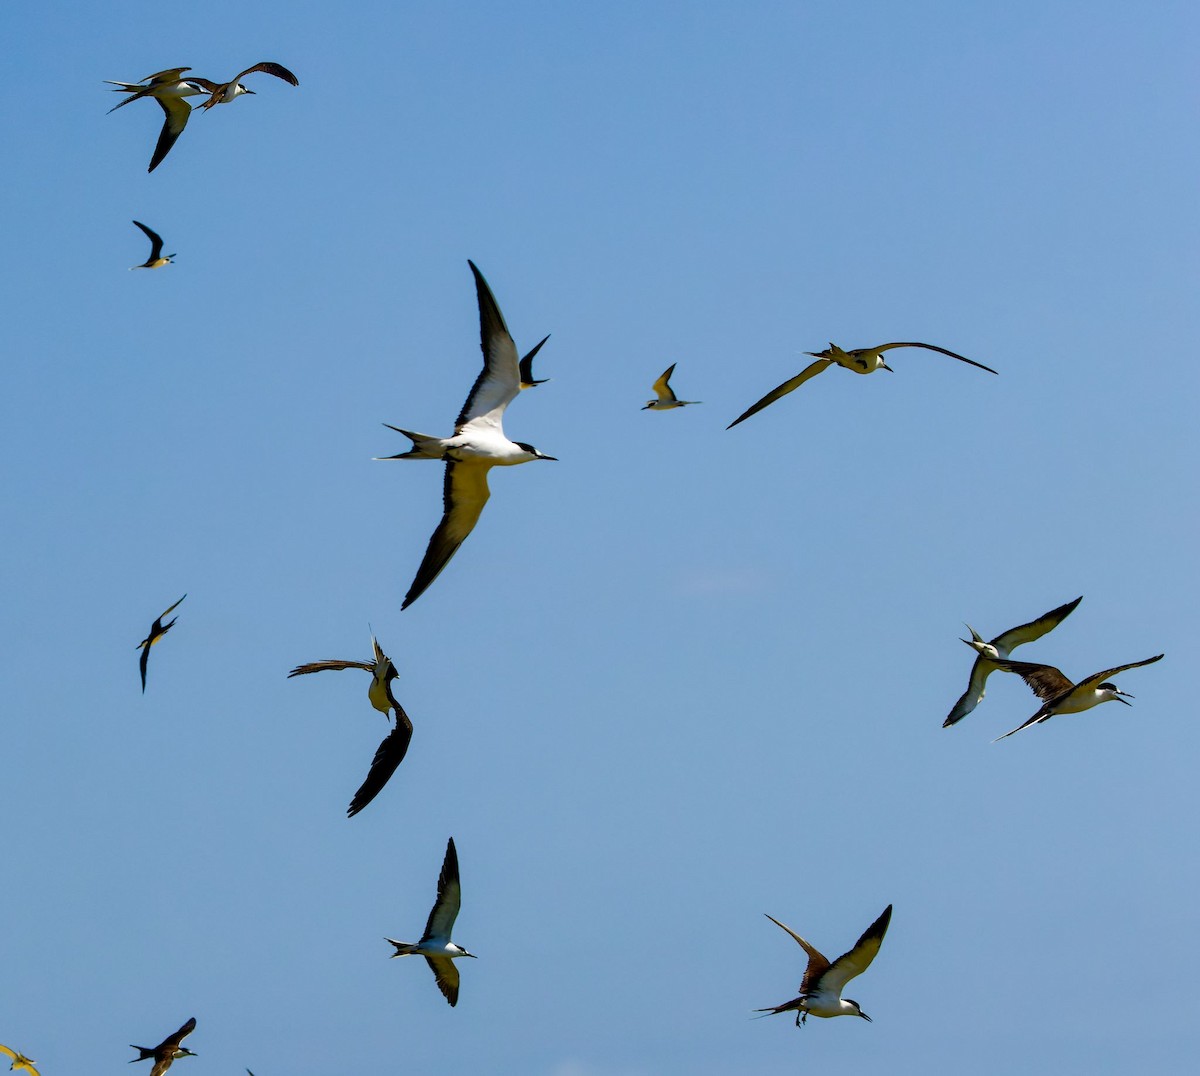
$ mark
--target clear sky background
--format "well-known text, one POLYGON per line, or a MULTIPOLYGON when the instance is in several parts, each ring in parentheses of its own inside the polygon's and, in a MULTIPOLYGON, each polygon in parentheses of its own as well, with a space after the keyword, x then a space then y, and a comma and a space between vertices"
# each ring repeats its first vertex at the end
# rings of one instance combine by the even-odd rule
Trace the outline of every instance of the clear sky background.
POLYGON ((181 1076, 379 1072, 594 1076, 1193 1071, 1200 1014, 1197 929, 1196 499, 1197 47, 1192 3, 256 3, 210 8, 133 1, 111 6, 5 4, 2 422, 4 517, 0 844, 6 869, 0 1040, 37 1058, 44 1076, 128 1074, 129 1042, 153 1043, 196 1015, 181 1076), (492 473, 493 500, 452 564, 409 611, 399 607, 442 508, 440 464, 371 462, 407 446, 381 423, 446 435, 481 364, 470 258, 484 271, 521 350, 552 332, 536 371, 552 381, 514 401, 505 432, 561 459, 492 473), (1135 698, 988 743, 1038 706, 1018 678, 995 675, 980 709, 953 730, 940 727, 971 667, 963 620, 989 637, 1082 594, 1082 605, 1057 631, 1016 654, 1082 675, 1166 651, 1165 661, 1119 678, 1135 698), (150 101, 116 111, 103 83, 181 65, 219 81, 262 59, 286 64, 301 86, 250 75, 255 95, 195 116, 163 165, 146 174, 162 115, 150 101), (769 911, 835 957, 891 902, 895 918, 875 965, 848 989, 875 1022, 749 1017, 796 994, 804 954, 762 914, 769 911), (286 680, 294 664, 369 655, 370 625, 401 671, 394 690, 416 724, 410 754, 382 795, 354 820, 343 815, 386 728, 356 671, 286 680), (424 927, 448 835, 462 862, 462 997, 451 1010, 422 960, 391 960, 383 935, 415 941, 424 927), (996 367, 998 378, 927 351, 892 352, 896 373, 860 378, 835 368, 730 432, 724 426, 831 340, 848 348, 915 338, 996 367), (156 615, 187 591, 175 629, 153 652, 143 697, 135 647, 156 615), (652 382, 670 362, 685 411, 641 412, 652 382), (132 217, 162 232, 176 265, 130 274, 148 248, 132 217))

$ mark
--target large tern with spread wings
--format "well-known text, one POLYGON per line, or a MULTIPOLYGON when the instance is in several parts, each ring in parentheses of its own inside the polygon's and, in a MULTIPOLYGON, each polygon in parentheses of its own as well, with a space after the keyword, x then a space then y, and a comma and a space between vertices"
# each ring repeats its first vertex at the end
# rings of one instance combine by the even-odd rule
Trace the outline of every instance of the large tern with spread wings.
POLYGON ((796 1012, 796 1025, 801 1027, 808 1015, 829 1018, 846 1015, 860 1017, 870 1022, 871 1018, 863 1012, 856 1001, 841 998, 841 993, 847 983, 869 967, 879 950, 890 921, 893 908, 890 904, 858 940, 853 948, 832 962, 813 946, 783 923, 768 915, 769 919, 791 936, 807 954, 808 962, 798 997, 780 1005, 758 1011, 768 1015, 792 1011, 796 1012))
POLYGON ((502 422, 505 409, 521 390, 523 381, 518 352, 489 286, 473 262, 468 262, 476 283, 484 365, 458 417, 453 437, 439 438, 390 426, 413 441, 411 450, 385 459, 435 459, 446 461, 444 484, 444 513, 403 602, 402 609, 412 604, 434 581, 475 526, 490 495, 487 474, 493 466, 509 466, 537 460, 555 460, 529 444, 511 441, 504 433, 502 422))

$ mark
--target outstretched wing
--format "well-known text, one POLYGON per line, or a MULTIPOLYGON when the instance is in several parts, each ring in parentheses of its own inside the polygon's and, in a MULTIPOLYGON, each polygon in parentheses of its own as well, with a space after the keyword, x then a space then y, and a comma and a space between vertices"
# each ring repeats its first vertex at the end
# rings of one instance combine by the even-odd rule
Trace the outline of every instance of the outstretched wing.
POLYGON ((540 341, 524 356, 519 360, 519 372, 520 388, 525 389, 544 383, 546 379, 534 379, 532 371, 532 361, 542 347, 549 340, 549 334, 540 341))
POLYGON ((833 363, 832 359, 820 358, 811 364, 794 377, 775 388, 754 404, 730 424, 727 429, 732 428, 777 400, 793 391, 806 381, 824 370, 833 363))
POLYGON ((950 727, 972 712, 984 697, 987 678, 996 667, 989 659, 977 657, 972 667, 967 689, 957 701, 943 723, 943 727, 950 727))
POLYGON ((152 247, 150 255, 147 261, 152 262, 158 258, 161 253, 163 246, 163 240, 158 234, 140 221, 134 220, 131 222, 140 229, 147 236, 151 243, 152 247))
POLYGON ((1110 668, 1094 674, 1081 681, 1078 687, 1088 686, 1092 687, 1108 680, 1124 671, 1157 662, 1163 658, 1165 654, 1159 654, 1151 658, 1110 668))
POLYGON ((669 380, 675 369, 676 364, 673 363, 653 384, 652 389, 660 402, 673 402, 677 399, 676 395, 669 386, 669 380))
POLYGON ((401 707, 392 700, 396 716, 396 726, 379 745, 366 778, 354 795, 347 811, 347 817, 352 817, 368 805, 384 787, 406 755, 413 733, 412 723, 401 707))
POLYGON ((800 989, 802 995, 807 993, 814 988, 816 983, 830 966, 828 959, 809 943, 789 927, 765 913, 768 918, 792 937, 804 950, 808 957, 808 962, 800 989))
POLYGON ((992 644, 1007 652, 1018 646, 1037 640, 1054 628, 1074 610, 1082 600, 1081 596, 1050 611, 1030 622, 1008 630, 992 640, 992 644))
POLYGON ((166 97, 156 96, 155 99, 164 111, 165 119, 147 172, 152 172, 161 163, 183 131, 191 114, 191 106, 181 97, 166 97))
POLYGON ((938 346, 917 342, 895 342, 885 344, 871 350, 880 353, 890 349, 905 347, 914 347, 934 351, 956 359, 994 374, 999 374, 995 370, 971 359, 938 346))
POLYGON ((1020 675, 1039 698, 1048 701, 1075 687, 1074 683, 1055 667, 1033 663, 1014 661, 1007 659, 994 659, 993 663, 999 668, 1020 675))
POLYGON ((451 958, 426 955, 425 959, 433 973, 440 990, 450 1005, 455 1006, 458 998, 460 979, 459 972, 451 958))
POLYGON ((839 957, 820 978, 821 989, 833 991, 839 996, 848 981, 865 971, 875 959, 887 930, 893 912, 890 904, 862 935, 851 950, 839 957))
POLYGON ((478 463, 447 462, 444 483, 444 514, 429 542, 424 556, 402 605, 403 610, 413 603, 437 577, 475 526, 490 495, 487 478, 490 465, 478 463))
POLYGON ((333 660, 324 660, 304 664, 296 667, 288 673, 288 678, 300 675, 330 670, 359 669, 374 673, 374 665, 366 662, 333 660))
POLYGON ((457 854, 452 836, 448 841, 447 848, 439 878, 437 897, 428 919, 422 941, 433 938, 450 940, 454 923, 460 910, 461 892, 457 854))
POLYGON ((257 72, 267 73, 281 79, 294 87, 298 86, 298 80, 292 72, 278 63, 266 61, 260 62, 236 75, 231 81, 235 86, 246 75, 257 72))
POLYGON ((503 411, 520 391, 520 365, 515 344, 487 282, 473 262, 469 261, 476 285, 480 319, 481 343, 484 365, 471 390, 456 421, 456 433, 461 433, 468 425, 483 426, 502 432, 503 411))

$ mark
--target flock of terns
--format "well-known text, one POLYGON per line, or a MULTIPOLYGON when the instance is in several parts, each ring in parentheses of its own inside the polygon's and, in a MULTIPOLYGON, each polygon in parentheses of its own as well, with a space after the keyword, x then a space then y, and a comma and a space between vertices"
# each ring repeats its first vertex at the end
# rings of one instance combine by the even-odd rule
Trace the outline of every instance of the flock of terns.
MULTIPOLYGON (((532 362, 548 336, 521 358, 488 283, 473 262, 467 262, 475 280, 484 364, 458 416, 451 437, 442 438, 388 425, 411 441, 408 451, 377 459, 444 462, 443 512, 401 606, 407 609, 436 580, 475 526, 490 495, 487 476, 492 467, 555 459, 524 442, 509 440, 503 429, 503 413, 520 392, 545 383, 533 377, 532 362)), ((983 701, 989 676, 997 670, 1020 675, 1042 703, 1038 710, 1021 724, 995 739, 1000 740, 1060 714, 1077 713, 1109 701, 1125 702, 1130 696, 1110 681, 1117 674, 1162 660, 1163 654, 1105 669, 1075 683, 1052 665, 1011 660, 1012 650, 1037 640, 1058 626, 1083 601, 1081 596, 987 641, 967 624, 971 638, 962 640, 976 652, 968 684, 942 725, 955 726, 983 701)), ((842 992, 849 981, 864 972, 877 956, 893 914, 890 904, 847 952, 832 961, 784 923, 766 916, 794 939, 807 955, 806 969, 796 998, 758 1011, 764 1015, 794 1012, 797 1027, 809 1017, 869 1016, 842 992)), ((261 71, 297 87, 297 77, 277 62, 259 62, 224 83, 184 75, 188 67, 166 69, 136 83, 110 82, 126 97, 113 110, 144 98, 154 99, 166 115, 148 170, 155 171, 183 131, 193 108, 184 98, 203 95, 202 111, 254 92, 241 84, 242 77, 261 71)), ((346 814, 352 818, 375 799, 404 759, 412 739, 413 725, 392 691, 399 672, 373 636, 371 660, 328 659, 299 665, 288 673, 289 678, 323 671, 355 669, 370 673, 370 706, 396 722, 378 747, 366 777, 352 798, 346 814)), ((462 903, 458 856, 451 836, 438 879, 436 898, 420 940, 413 943, 384 939, 396 949, 390 956, 424 956, 447 1003, 456 1006, 461 979, 453 961, 475 956, 450 938, 462 903)), ((894 342, 846 351, 831 342, 827 350, 807 353, 816 360, 759 399, 729 424, 730 430, 835 364, 860 375, 891 369, 882 356, 897 347, 934 351, 995 375, 994 369, 942 347, 921 342, 894 342)), ((193 1017, 155 1047, 134 1046, 141 1060, 154 1059, 150 1076, 163 1076, 174 1060, 195 1054, 181 1043, 197 1026, 193 1017)), ((186 594, 157 617, 137 649, 143 694, 150 649, 166 635, 178 618, 166 619, 182 602, 186 594)), ((666 411, 700 403, 678 398, 670 385, 674 363, 652 384, 655 395, 642 410, 666 411)), ((147 225, 133 221, 151 242, 150 256, 138 268, 161 268, 176 255, 162 255, 163 239, 147 225)), ((1 1044, 0 1052, 12 1059, 10 1068, 39 1075, 32 1058, 1 1044)))

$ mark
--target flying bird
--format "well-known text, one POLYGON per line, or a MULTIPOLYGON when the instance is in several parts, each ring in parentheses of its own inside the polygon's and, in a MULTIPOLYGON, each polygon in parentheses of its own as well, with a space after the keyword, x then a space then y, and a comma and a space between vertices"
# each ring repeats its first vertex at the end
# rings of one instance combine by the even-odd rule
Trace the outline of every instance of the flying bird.
POLYGON ((453 926, 460 909, 461 893, 458 863, 454 840, 450 837, 438 882, 437 897, 429 915, 423 936, 418 943, 406 943, 384 938, 397 949, 391 956, 420 955, 424 956, 433 972, 439 988, 451 1007, 455 1006, 458 998, 460 975, 452 960, 475 956, 450 940, 453 926))
POLYGON ((972 712, 984 697, 987 679, 997 668, 996 659, 1007 659, 1013 649, 1023 644, 1037 640, 1057 626, 1075 609, 1082 600, 1083 596, 1049 611, 1033 621, 1008 630, 987 642, 967 623, 972 640, 962 640, 979 654, 972 667, 967 688, 944 721, 943 727, 950 727, 972 712))
POLYGON ((898 342, 888 343, 872 348, 853 349, 845 351, 831 342, 829 348, 819 353, 806 353, 817 360, 794 377, 778 386, 750 407, 726 428, 730 429, 794 390, 805 382, 835 363, 856 373, 866 375, 881 369, 893 372, 882 357, 883 352, 894 348, 909 347, 921 348, 943 354, 994 374, 998 372, 982 364, 940 347, 918 342, 898 342))
POLYGON ((526 390, 544 383, 550 379, 534 379, 532 371, 532 361, 540 349, 549 340, 549 334, 540 341, 520 360, 519 365, 520 390, 526 390))
POLYGON ((679 400, 669 385, 669 381, 677 365, 673 363, 654 383, 652 388, 656 395, 656 399, 648 401, 642 409, 659 410, 667 410, 699 403, 701 401, 691 401, 679 400))
POLYGON ((0 1045, 0 1052, 13 1060, 10 1066, 10 1071, 21 1069, 26 1070, 34 1076, 39 1076, 34 1060, 27 1057, 21 1053, 1 1044, 0 1045))
POLYGON ((143 79, 141 84, 107 81, 118 88, 112 92, 131 94, 109 111, 113 111, 143 97, 152 97, 164 111, 165 120, 147 171, 152 172, 161 163, 185 128, 193 107, 182 98, 210 93, 213 84, 203 79, 185 79, 180 76, 191 67, 181 67, 163 71, 143 79))
POLYGON ((446 462, 443 490, 444 513, 427 546, 426 552, 403 602, 402 610, 411 605, 434 581, 475 526, 490 495, 487 474, 493 466, 511 466, 535 460, 556 460, 527 443, 510 441, 501 427, 505 409, 521 390, 522 378, 516 347, 489 286, 473 262, 468 262, 475 279, 479 310, 484 367, 475 382, 458 417, 453 436, 443 439, 388 426, 413 441, 409 451, 383 459, 438 459, 446 462))
POLYGON ((299 85, 297 78, 291 71, 277 63, 264 61, 244 70, 228 82, 219 84, 204 80, 198 80, 210 95, 209 99, 196 106, 204 111, 218 104, 231 102, 237 97, 244 94, 252 94, 256 92, 245 87, 240 80, 251 73, 260 72, 272 75, 295 87, 299 85))
POLYGON ((807 1015, 829 1018, 840 1016, 858 1016, 870 1022, 871 1018, 861 1010, 858 1002, 840 997, 845 985, 868 968, 878 953, 892 915, 892 905, 889 905, 856 942, 854 947, 831 963, 815 948, 783 923, 768 915, 769 919, 786 932, 802 947, 808 956, 808 962, 798 997, 781 1005, 757 1011, 768 1015, 795 1010, 797 1028, 805 1023, 807 1015))
POLYGON ((131 1048, 138 1050, 140 1054, 139 1058, 132 1059, 130 1063, 153 1058, 155 1063, 150 1072, 150 1076, 161 1076, 170 1068, 173 1061, 184 1056, 198 1056, 187 1048, 180 1045, 183 1038, 192 1032, 197 1024, 193 1016, 185 1024, 155 1047, 148 1048, 131 1044, 131 1048))
POLYGON ((140 669, 143 694, 145 690, 148 658, 150 647, 157 643, 170 629, 176 621, 177 617, 163 625, 162 620, 168 615, 186 598, 186 594, 164 611, 153 623, 147 637, 137 645, 142 651, 140 658, 140 669))
POLYGON ((163 241, 161 237, 146 225, 134 219, 132 223, 138 227, 149 239, 151 243, 151 251, 147 260, 139 266, 130 267, 131 270, 140 268, 153 269, 170 264, 176 254, 162 256, 163 241))
POLYGON ((1043 703, 1040 709, 1022 724, 992 741, 997 742, 1033 724, 1044 722, 1056 714, 1080 712, 1109 701, 1118 701, 1126 705, 1125 698, 1135 697, 1118 689, 1109 679, 1124 671, 1154 663, 1162 659, 1165 654, 1103 670, 1073 684, 1061 671, 1052 666, 998 659, 994 662, 999 668, 1020 675, 1043 703))
POLYGON ((372 635, 373 661, 327 660, 300 665, 289 672, 288 678, 328 670, 359 669, 372 673, 372 680, 367 692, 372 706, 388 717, 389 709, 395 712, 395 726, 379 745, 366 778, 354 795, 347 811, 347 817, 352 817, 370 803, 386 784, 406 755, 413 734, 413 725, 404 710, 395 699, 390 684, 399 675, 391 659, 383 651, 372 635))

